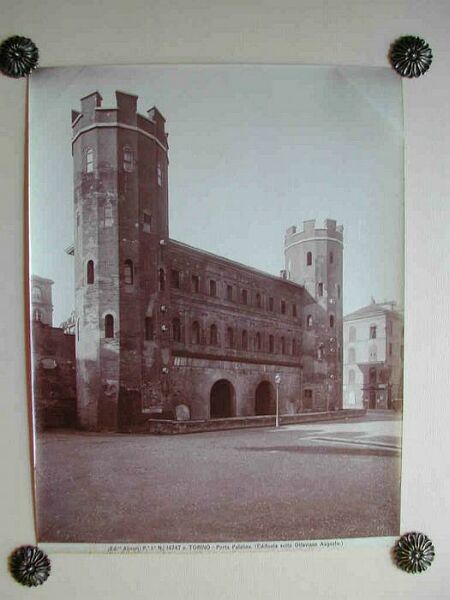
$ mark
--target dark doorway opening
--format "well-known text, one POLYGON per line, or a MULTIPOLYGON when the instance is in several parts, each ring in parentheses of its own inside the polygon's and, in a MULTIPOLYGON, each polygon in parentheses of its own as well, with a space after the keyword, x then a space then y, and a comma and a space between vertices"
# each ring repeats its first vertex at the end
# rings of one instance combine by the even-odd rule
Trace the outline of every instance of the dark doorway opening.
POLYGON ((221 418, 225 418, 234 416, 233 403, 234 405, 234 389, 230 382, 226 380, 219 380, 212 387, 210 395, 210 419, 221 418))
POLYGON ((271 383, 267 381, 263 381, 257 386, 255 394, 255 415, 274 415, 276 411, 275 400, 275 395, 273 387, 271 383))
POLYGON ((369 409, 376 409, 376 392, 374 391, 370 391, 369 394, 369 409))

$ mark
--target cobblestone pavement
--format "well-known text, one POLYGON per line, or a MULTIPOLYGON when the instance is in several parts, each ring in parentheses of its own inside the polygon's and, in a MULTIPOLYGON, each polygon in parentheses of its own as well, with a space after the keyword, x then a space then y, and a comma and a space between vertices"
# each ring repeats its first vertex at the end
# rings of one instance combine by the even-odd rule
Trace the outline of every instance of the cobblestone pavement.
POLYGON ((100 434, 60 431, 37 434, 37 499, 39 541, 106 542, 175 542, 283 540, 397 535, 399 531, 401 418, 397 415, 375 411, 365 417, 341 422, 323 422, 272 428, 214 432, 174 436, 100 434))

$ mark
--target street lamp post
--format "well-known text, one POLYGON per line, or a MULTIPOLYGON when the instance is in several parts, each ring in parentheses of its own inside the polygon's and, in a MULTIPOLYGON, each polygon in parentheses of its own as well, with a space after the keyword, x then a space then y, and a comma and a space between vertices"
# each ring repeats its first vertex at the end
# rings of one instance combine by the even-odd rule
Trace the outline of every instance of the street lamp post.
POLYGON ((277 429, 279 426, 279 385, 281 381, 281 377, 278 373, 275 375, 276 391, 276 414, 275 425, 277 429))

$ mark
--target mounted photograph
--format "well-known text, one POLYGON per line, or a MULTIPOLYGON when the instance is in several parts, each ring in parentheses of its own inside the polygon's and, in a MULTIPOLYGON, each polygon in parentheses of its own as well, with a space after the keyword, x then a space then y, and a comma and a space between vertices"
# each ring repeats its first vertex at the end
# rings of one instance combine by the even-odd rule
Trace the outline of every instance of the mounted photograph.
POLYGON ((157 543, 248 542, 398 536, 400 524, 401 442, 403 397, 404 147, 401 79, 388 68, 237 65, 40 68, 30 80, 29 108, 28 305, 36 528, 40 543, 157 543))

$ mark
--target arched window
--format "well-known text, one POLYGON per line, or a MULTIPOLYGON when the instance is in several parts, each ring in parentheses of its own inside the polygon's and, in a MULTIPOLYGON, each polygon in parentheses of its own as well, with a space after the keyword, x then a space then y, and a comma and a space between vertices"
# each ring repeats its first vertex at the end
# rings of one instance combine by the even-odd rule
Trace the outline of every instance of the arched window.
POLYGON ((94 262, 93 260, 89 260, 87 263, 87 284, 93 284, 94 282, 94 262))
POLYGON ((145 317, 145 341, 149 341, 153 339, 153 321, 152 317, 145 317))
POLYGON ((133 263, 130 259, 126 259, 124 265, 124 283, 127 284, 132 285, 133 283, 134 276, 133 263))
POLYGON ((356 357, 355 348, 352 347, 348 349, 348 363, 350 364, 354 364, 356 360, 356 357))
POLYGON ((41 288, 37 286, 33 286, 32 291, 32 301, 35 302, 40 302, 42 299, 42 293, 41 288))
POLYGON ((213 323, 210 327, 210 345, 215 346, 219 345, 218 344, 218 333, 217 326, 214 324, 213 323))
POLYGON ((329 260, 330 264, 333 264, 334 260, 334 256, 332 251, 330 251, 329 254, 329 260))
POLYGON ((334 315, 330 315, 329 318, 329 322, 330 328, 333 328, 335 323, 335 320, 334 315))
POLYGON ((245 289, 243 289, 241 293, 242 303, 246 305, 248 302, 248 291, 245 289))
POLYGON ((376 384, 377 380, 377 373, 376 368, 372 367, 369 371, 369 383, 372 384, 376 384))
POLYGON ((35 309, 33 313, 34 322, 35 321, 39 321, 38 322, 42 321, 42 314, 40 310, 39 309, 35 309))
POLYGON ((271 312, 275 311, 274 310, 274 301, 273 297, 269 297, 268 310, 271 312))
POLYGON ((197 320, 192 323, 192 344, 200 344, 200 326, 197 320))
POLYGON ((323 360, 324 356, 324 348, 323 344, 320 344, 318 348, 317 355, 317 356, 319 360, 323 360))
POLYGON ((306 264, 307 266, 311 266, 312 264, 312 252, 308 251, 306 255, 306 264))
POLYGON ((114 317, 110 314, 109 314, 105 316, 104 324, 105 330, 105 338, 114 338, 114 317))
POLYGON ((370 339, 376 339, 377 335, 377 329, 376 325, 371 325, 370 328, 370 339))
POLYGON ((313 320, 312 315, 308 315, 306 321, 306 326, 308 329, 312 328, 313 324, 313 320))
POLYGON ((284 337, 285 336, 281 337, 281 352, 283 355, 286 354, 286 342, 284 337))
POLYGON ((262 340, 261 333, 257 332, 255 338, 255 343, 256 349, 257 351, 261 351, 262 347, 262 340))
POLYGON ((341 297, 341 288, 340 284, 337 284, 337 296, 339 300, 341 297))
POLYGON ((181 287, 181 273, 180 271, 176 269, 172 269, 171 272, 171 286, 176 289, 180 289, 181 287))
POLYGON ((281 314, 286 314, 286 302, 283 300, 282 299, 280 304, 281 314))
POLYGON ((233 348, 234 344, 234 332, 232 327, 228 327, 226 331, 226 346, 229 348, 233 348))
POLYGON ((348 373, 348 383, 351 385, 355 383, 355 371, 352 369, 350 369, 348 373))
POLYGON ((295 357, 297 354, 297 342, 295 338, 292 341, 292 353, 295 357))
POLYGON ((209 285, 209 294, 211 297, 215 297, 217 294, 217 285, 215 280, 210 280, 209 285))
POLYGON ((275 336, 271 335, 269 337, 269 352, 272 353, 274 352, 274 337, 275 336))
POLYGON ((243 330, 242 333, 242 349, 244 350, 248 350, 248 334, 246 330, 243 330))
POLYGON ((349 331, 349 341, 352 342, 356 341, 356 329, 354 326, 350 326, 349 331))
POLYGON ((318 284, 318 296, 321 297, 323 296, 324 288, 323 284, 324 283, 320 282, 318 284))
POLYGON ((369 351, 369 361, 372 362, 376 362, 377 360, 377 348, 376 344, 374 344, 370 346, 369 351))
POLYGON ((129 147, 125 147, 123 150, 123 168, 125 172, 132 172, 134 169, 134 154, 133 150, 129 147))
POLYGON ((160 162, 158 162, 157 165, 156 169, 157 175, 157 183, 159 187, 162 187, 162 171, 160 162))
POLYGON ((104 206, 103 213, 103 224, 105 228, 107 227, 111 227, 113 224, 113 207, 110 201, 108 199, 104 206))
POLYGON ((92 148, 88 148, 86 152, 86 160, 85 167, 86 173, 93 173, 94 169, 94 151, 92 148))
POLYGON ((160 268, 159 271, 159 291, 164 291, 165 289, 165 272, 163 268, 160 268))
POLYGON ((297 306, 298 305, 294 304, 292 306, 292 315, 295 319, 297 316, 297 306))
POLYGON ((191 288, 194 293, 199 293, 200 291, 200 278, 198 275, 194 274, 192 274, 191 279, 191 288))
POLYGON ((179 318, 175 317, 172 321, 172 329, 173 341, 177 342, 181 342, 181 323, 179 318))
POLYGON ((143 231, 146 233, 150 233, 152 229, 152 216, 150 212, 146 210, 144 210, 143 215, 143 231))
POLYGON ((261 308, 262 306, 262 302, 261 295, 262 294, 258 293, 256 295, 256 304, 257 308, 261 308))

